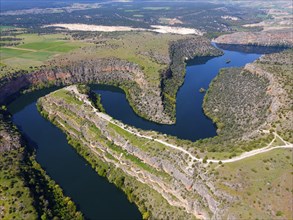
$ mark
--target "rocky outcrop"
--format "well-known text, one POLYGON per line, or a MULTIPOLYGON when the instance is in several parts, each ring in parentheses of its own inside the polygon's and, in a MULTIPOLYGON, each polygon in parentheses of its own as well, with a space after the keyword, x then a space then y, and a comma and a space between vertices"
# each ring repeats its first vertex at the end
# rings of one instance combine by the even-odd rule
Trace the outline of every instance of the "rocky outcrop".
POLYGON ((169 51, 171 63, 169 68, 163 75, 161 85, 162 83, 162 91, 165 110, 174 121, 175 118, 176 95, 179 88, 184 82, 185 70, 186 61, 195 57, 212 56, 217 56, 222 55, 222 51, 219 50, 211 45, 210 41, 204 38, 200 37, 190 39, 177 41, 171 44, 169 51))
POLYGON ((286 139, 291 142, 293 140, 292 133, 293 113, 290 109, 293 104, 293 97, 292 93, 293 83, 292 66, 293 50, 292 49, 279 53, 272 54, 263 56, 258 60, 253 63, 245 65, 245 70, 257 76, 266 78, 269 83, 266 93, 270 96, 272 100, 269 109, 269 113, 266 119, 265 127, 264 128, 268 130, 272 129, 281 134, 286 139))
MULTIPOLYGON (((203 218, 209 218, 215 214, 220 204, 217 197, 211 191, 211 187, 207 185, 207 178, 202 170, 204 169, 203 164, 189 160, 188 156, 179 151, 165 146, 153 140, 150 140, 138 135, 139 131, 134 128, 128 127, 125 131, 126 126, 106 115, 94 109, 87 97, 79 93, 74 85, 65 89, 59 90, 40 99, 39 104, 41 110, 46 116, 67 133, 68 137, 73 137, 78 140, 83 147, 92 150, 98 159, 111 164, 123 171, 125 176, 130 176, 151 188, 160 194, 171 206, 180 207, 186 215, 184 219, 192 219, 192 217, 203 218), (67 99, 61 98, 65 95, 73 98, 67 99), (80 105, 81 100, 84 104, 80 105)), ((156 198, 151 198, 152 201, 145 201, 146 204, 151 204, 148 208, 152 214, 154 219, 168 219, 168 216, 158 218, 166 210, 162 210, 154 205, 156 198)), ((176 214, 169 216, 176 220, 176 214)))
POLYGON ((15 150, 21 148, 22 143, 23 143, 18 132, 14 129, 12 123, 4 116, 5 112, 3 115, 0 111, 0 153, 2 153, 6 151, 10 151, 15 150))
POLYGON ((170 46, 170 59, 166 58, 162 58, 154 52, 148 55, 159 62, 165 63, 170 61, 170 66, 162 75, 162 79, 161 88, 153 85, 147 80, 145 75, 138 65, 127 61, 116 58, 104 58, 100 59, 88 58, 75 59, 75 61, 70 61, 65 65, 56 66, 52 68, 43 68, 37 71, 30 73, 16 73, 15 75, 0 79, 0 103, 5 101, 6 98, 16 93, 22 89, 33 87, 37 88, 46 87, 53 85, 66 85, 80 83, 97 83, 114 85, 123 88, 126 92, 128 100, 136 113, 145 118, 159 123, 170 124, 175 123, 175 113, 176 95, 177 91, 184 81, 185 69, 185 61, 196 56, 216 56, 222 53, 210 44, 208 39, 201 37, 195 37, 173 42, 170 46))
POLYGON ((127 90, 128 99, 136 112, 147 119, 163 123, 171 123, 170 118, 165 114, 159 88, 156 90, 152 89, 148 86, 148 82, 144 79, 144 75, 138 65, 125 61, 114 58, 110 58, 108 59, 95 59, 81 60, 77 62, 73 62, 69 65, 61 67, 56 67, 49 69, 43 69, 27 74, 18 74, 18 76, 13 78, 2 78, 0 84, 2 86, 0 89, 0 103, 5 101, 6 98, 16 93, 22 89, 32 87, 47 87, 51 85, 66 85, 80 83, 91 83, 110 84, 121 87, 127 90))
POLYGON ((231 34, 224 35, 220 36, 214 40, 216 43, 223 44, 247 45, 266 46, 272 46, 289 47, 293 47, 292 29, 285 29, 283 30, 264 31, 258 32, 238 32, 231 34))

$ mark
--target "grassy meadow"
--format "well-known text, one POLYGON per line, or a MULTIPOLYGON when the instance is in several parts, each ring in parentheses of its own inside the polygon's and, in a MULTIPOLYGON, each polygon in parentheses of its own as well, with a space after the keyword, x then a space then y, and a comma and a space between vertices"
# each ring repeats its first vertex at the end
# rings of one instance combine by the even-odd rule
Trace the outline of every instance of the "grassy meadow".
POLYGON ((273 215, 275 219, 289 219, 292 212, 292 200, 293 186, 292 177, 293 179, 292 166, 293 155, 291 149, 279 149, 261 154, 236 162, 225 164, 217 168, 214 172, 216 173, 217 179, 216 183, 217 187, 227 193, 236 197, 235 201, 230 207, 229 212, 238 214, 237 218, 242 219, 270 219, 273 215))
POLYGON ((48 34, 44 35, 32 34, 18 34, 14 37, 20 38, 21 40, 18 45, 14 46, 2 46, 0 49, 1 65, 0 74, 4 74, 8 72, 16 71, 21 69, 25 70, 42 65, 48 60, 61 54, 63 54, 71 51, 85 45, 86 44, 79 41, 73 41, 70 37, 60 34, 48 34))

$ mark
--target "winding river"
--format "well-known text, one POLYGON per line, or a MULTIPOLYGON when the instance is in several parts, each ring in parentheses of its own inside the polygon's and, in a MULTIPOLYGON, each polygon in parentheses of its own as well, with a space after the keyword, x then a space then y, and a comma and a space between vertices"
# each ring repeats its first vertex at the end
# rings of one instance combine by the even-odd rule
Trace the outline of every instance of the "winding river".
POLYGON ((107 113, 116 119, 120 120, 124 123, 146 130, 153 130, 178 137, 182 139, 188 139, 193 141, 205 138, 216 136, 216 128, 210 119, 205 116, 202 109, 203 100, 205 93, 199 92, 200 88, 207 89, 211 81, 218 73, 221 68, 232 67, 240 67, 255 60, 260 57, 260 54, 253 51, 249 53, 228 50, 224 50, 224 55, 219 57, 206 57, 193 59, 188 62, 186 68, 186 74, 184 83, 177 93, 176 106, 176 124, 172 125, 164 125, 155 123, 145 120, 134 113, 127 100, 124 92, 118 88, 106 86, 94 86, 91 88, 102 96, 102 103, 107 113), (228 59, 231 63, 226 63, 228 59))
MULTIPOLYGON (((23 95, 18 98, 9 105, 9 111, 12 113, 14 122, 29 141, 29 145, 37 148, 37 160, 47 172, 63 189, 66 195, 71 197, 78 207, 84 214, 87 219, 101 219, 106 220, 141 219, 141 215, 136 206, 128 201, 125 195, 112 184, 109 184, 105 178, 99 177, 83 158, 78 155, 68 144, 64 133, 48 121, 41 117, 36 108, 36 102, 38 98, 43 96, 57 88, 52 88, 23 95)), ((202 110, 202 104, 204 93, 198 92, 201 87, 207 89, 210 82, 217 74, 220 68, 238 66, 243 66, 247 63, 252 62, 260 56, 260 53, 232 51, 233 50, 225 50, 223 56, 214 58, 208 57, 189 61, 186 68, 186 73, 185 82, 178 92, 177 96, 176 119, 176 125, 161 125, 144 120, 134 113, 127 101, 125 95, 122 90, 108 86, 93 86, 94 90, 102 96, 102 103, 109 115, 126 123, 144 129, 150 129, 176 136, 180 138, 194 140, 215 136, 216 134, 216 129, 213 124, 204 114, 202 110), (226 64, 227 59, 232 61, 226 64)))

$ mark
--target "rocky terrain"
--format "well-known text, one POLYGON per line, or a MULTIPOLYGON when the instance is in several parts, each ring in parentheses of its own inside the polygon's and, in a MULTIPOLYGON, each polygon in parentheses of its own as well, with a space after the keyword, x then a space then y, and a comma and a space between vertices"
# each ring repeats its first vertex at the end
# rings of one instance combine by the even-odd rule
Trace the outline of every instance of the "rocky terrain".
POLYGON ((220 44, 227 44, 246 45, 267 46, 288 47, 293 47, 293 42, 292 33, 291 29, 286 29, 282 30, 272 30, 268 31, 252 32, 237 32, 230 34, 220 36, 213 41, 220 44))
MULTIPOLYGON (((68 134, 71 143, 82 155, 88 155, 83 152, 90 152, 91 157, 96 158, 109 166, 106 177, 111 179, 113 170, 113 166, 121 171, 127 183, 126 187, 122 184, 120 188, 129 190, 136 196, 134 201, 139 207, 143 206, 150 215, 151 219, 180 219, 209 218, 216 214, 217 207, 221 204, 217 200, 224 195, 214 195, 214 189, 209 188, 205 181, 206 176, 200 171, 205 169, 202 163, 195 161, 186 154, 171 148, 165 146, 159 142, 135 135, 140 132, 134 128, 126 127, 131 132, 123 130, 126 126, 108 116, 94 109, 87 96, 79 93, 75 86, 72 86, 52 93, 40 99, 38 103, 42 114, 68 134), (143 184, 143 188, 136 188, 136 184, 143 184), (133 179, 131 184, 129 178, 133 179), (144 197, 149 194, 153 196, 144 197)), ((93 163, 93 167, 100 173, 99 166, 93 163)), ((87 156, 84 158, 91 160, 87 156)))
MULTIPOLYGON (((93 83, 108 84, 118 86, 124 89, 131 104, 136 113, 143 117, 156 122, 168 124, 174 123, 176 94, 179 87, 184 82, 185 64, 185 59, 190 59, 196 56, 214 56, 222 54, 219 50, 213 47, 207 39, 200 37, 194 37, 194 38, 173 42, 170 47, 170 68, 162 74, 162 88, 149 80, 147 74, 142 70, 140 66, 134 63, 117 58, 112 57, 106 58, 102 58, 84 57, 67 62, 62 65, 52 66, 28 73, 22 71, 1 78, 0 85, 0 103, 10 96, 16 93, 22 89, 26 89, 30 87, 39 88, 55 85, 65 85, 79 83, 93 83)), ((160 78, 160 73, 156 73, 160 78)))
POLYGON ((219 50, 210 45, 210 41, 192 39, 194 40, 180 40, 170 46, 169 52, 171 61, 170 65, 166 72, 163 75, 161 85, 162 83, 162 87, 163 99, 166 112, 172 117, 173 121, 175 116, 176 95, 179 88, 184 82, 185 70, 185 61, 186 61, 195 57, 212 56, 218 56, 222 55, 222 51, 219 50))
POLYGON ((5 115, 1 111, 0 118, 0 137, 1 145, 0 152, 3 152, 15 150, 21 147, 22 142, 20 137, 18 133, 13 128, 11 122, 8 121, 5 115))
MULTIPOLYGON (((290 214, 290 211, 287 198, 291 192, 283 189, 293 187, 291 182, 282 178, 289 175, 291 149, 279 151, 276 157, 283 160, 270 160, 275 151, 267 153, 262 156, 256 156, 238 161, 224 164, 219 160, 214 164, 213 160, 199 159, 197 153, 190 153, 192 149, 183 150, 186 146, 185 142, 178 140, 176 148, 159 140, 166 140, 173 144, 171 139, 155 132, 145 132, 123 124, 94 108, 88 95, 80 93, 80 89, 74 85, 64 89, 58 90, 38 100, 39 109, 42 114, 66 133, 70 144, 76 149, 78 153, 85 157, 96 171, 125 192, 130 200, 136 203, 143 215, 143 219, 191 219, 244 218, 261 217, 279 219, 290 214), (270 196, 267 201, 254 204, 253 199, 257 201, 264 195, 261 191, 251 197, 251 192, 258 187, 265 192, 278 189, 280 193, 270 196), (272 167, 264 167, 263 175, 257 174, 257 169, 263 161, 272 167), (281 194, 286 198, 281 206, 273 203, 281 194), (278 173, 272 187, 265 187, 275 174, 278 173), (255 206, 261 204, 260 212, 255 212, 255 206), (259 175, 259 180, 255 182, 255 175, 259 175)), ((258 86, 258 76, 251 78, 245 74, 252 74, 245 72, 238 76, 244 80, 243 84, 247 83, 246 78, 253 79, 247 87, 254 88, 258 86)), ((198 143, 192 150, 200 150, 210 143, 208 138, 205 142, 198 143)), ((270 145, 281 143, 275 137, 270 145)), ((244 114, 243 121, 251 116, 244 114)), ((227 73, 221 73, 218 80, 227 73)), ((258 114, 258 110, 251 114, 258 114)), ((222 139, 220 144, 225 144, 222 139)), ((240 129, 239 132, 246 132, 240 129)), ((264 84, 268 83, 265 79, 264 84)))

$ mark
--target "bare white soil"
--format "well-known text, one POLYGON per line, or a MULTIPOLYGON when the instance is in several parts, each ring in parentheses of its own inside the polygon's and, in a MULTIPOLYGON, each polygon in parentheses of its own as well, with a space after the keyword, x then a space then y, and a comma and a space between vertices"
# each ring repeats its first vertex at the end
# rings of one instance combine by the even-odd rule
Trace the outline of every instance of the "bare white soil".
POLYGON ((148 31, 160 33, 170 33, 182 35, 203 35, 203 33, 197 29, 168 26, 154 25, 150 26, 154 29, 134 28, 127 26, 112 26, 96 25, 92 25, 75 23, 69 24, 61 23, 59 24, 53 24, 42 26, 45 27, 59 27, 67 29, 73 31, 88 31, 107 32, 128 31, 148 31))

